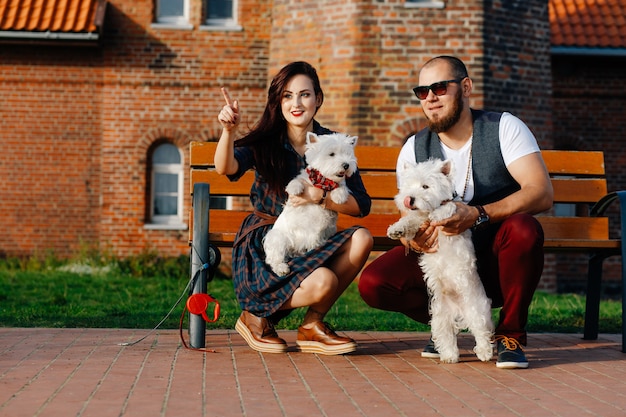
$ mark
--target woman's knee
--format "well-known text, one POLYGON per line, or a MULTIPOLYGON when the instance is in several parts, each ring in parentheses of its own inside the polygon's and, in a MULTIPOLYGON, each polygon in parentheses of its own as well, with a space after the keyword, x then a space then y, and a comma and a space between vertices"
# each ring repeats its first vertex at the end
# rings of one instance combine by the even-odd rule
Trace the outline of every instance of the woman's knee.
POLYGON ((352 236, 352 245, 356 248, 358 253, 368 256, 373 248, 373 238, 371 233, 368 229, 364 228, 358 228, 352 236))
POLYGON ((327 268, 320 268, 315 271, 315 273, 306 278, 300 286, 305 289, 313 303, 321 302, 330 296, 333 296, 338 286, 338 278, 333 272, 333 271, 327 268))

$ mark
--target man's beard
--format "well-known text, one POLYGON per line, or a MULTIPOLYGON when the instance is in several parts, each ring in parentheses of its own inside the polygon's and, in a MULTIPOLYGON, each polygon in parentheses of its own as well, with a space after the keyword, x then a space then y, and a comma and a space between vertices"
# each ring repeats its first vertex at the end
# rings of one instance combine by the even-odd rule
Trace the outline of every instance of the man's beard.
POLYGON ((433 120, 427 116, 428 126, 432 132, 437 133, 445 132, 457 123, 460 119, 464 104, 463 104, 461 88, 456 95, 453 103, 452 112, 449 116, 445 116, 437 120, 433 120))

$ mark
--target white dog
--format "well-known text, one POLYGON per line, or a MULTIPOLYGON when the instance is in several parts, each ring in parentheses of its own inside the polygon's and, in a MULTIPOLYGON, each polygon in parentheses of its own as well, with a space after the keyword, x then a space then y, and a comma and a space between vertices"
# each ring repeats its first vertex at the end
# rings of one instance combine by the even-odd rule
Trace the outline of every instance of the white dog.
MULTIPOLYGON (((319 246, 336 232, 337 213, 319 204, 306 204, 295 206, 288 200, 282 212, 278 217, 273 227, 266 235, 263 242, 267 263, 277 275, 285 275, 289 273, 288 259, 300 255, 319 246)), ((344 204, 350 195, 344 179, 350 176, 357 170, 357 161, 354 153, 357 137, 337 133, 325 135, 319 135, 309 132, 306 138, 306 154, 307 168, 302 170, 300 174, 288 183, 286 190, 290 196, 299 195, 304 191, 304 181, 328 192, 327 198, 338 204, 344 204)))
MULTIPOLYGON (((459 353, 456 336, 460 330, 468 328, 477 343, 473 350, 481 361, 489 361, 493 355, 493 325, 491 317, 491 302, 486 294, 477 272, 475 254, 470 231, 466 231, 457 235, 438 234, 439 247, 436 252, 422 254, 419 261, 429 293, 432 339, 443 363, 455 363, 459 361, 459 353)), ((438 221, 449 217, 454 214, 456 207, 452 200, 455 195, 451 161, 442 161, 438 159, 432 159, 412 167, 408 167, 400 176, 400 191, 395 198, 396 205, 405 214, 400 220, 389 227, 387 233, 390 238, 397 239, 403 237, 409 240, 413 239, 420 226, 427 220, 438 221)))

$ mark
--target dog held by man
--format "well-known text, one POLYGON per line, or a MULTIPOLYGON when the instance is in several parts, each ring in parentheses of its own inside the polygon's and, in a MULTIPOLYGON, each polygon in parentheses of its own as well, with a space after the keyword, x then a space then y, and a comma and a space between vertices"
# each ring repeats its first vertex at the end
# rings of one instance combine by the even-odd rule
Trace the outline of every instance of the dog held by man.
MULTIPOLYGON (((492 341, 494 328, 491 317, 491 301, 487 296, 477 271, 476 258, 469 228, 461 234, 451 235, 440 233, 438 240, 439 247, 436 252, 422 254, 419 261, 429 294, 432 339, 441 361, 445 363, 455 363, 459 361, 459 352, 457 342, 457 335, 460 330, 468 329, 475 338, 476 344, 474 351, 481 361, 490 361, 493 355, 493 346, 492 341)), ((448 218, 457 210, 453 202, 456 196, 452 172, 452 164, 450 160, 430 159, 413 167, 407 167, 402 174, 399 191, 395 198, 396 205, 405 214, 402 218, 388 228, 388 237, 398 240, 402 237, 411 240, 425 221, 437 221, 448 218)))

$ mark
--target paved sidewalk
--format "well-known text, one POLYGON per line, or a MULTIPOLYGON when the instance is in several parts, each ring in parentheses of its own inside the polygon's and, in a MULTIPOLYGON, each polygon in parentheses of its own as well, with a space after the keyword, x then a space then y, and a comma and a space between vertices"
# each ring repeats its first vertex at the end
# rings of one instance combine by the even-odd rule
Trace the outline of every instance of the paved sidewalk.
MULTIPOLYGON (((577 334, 530 334, 527 351, 531 367, 526 370, 499 370, 494 363, 482 363, 471 353, 472 339, 467 335, 461 335, 462 362, 458 364, 440 364, 435 360, 422 358, 419 353, 429 338, 427 333, 346 332, 360 344, 358 352, 343 356, 320 356, 291 350, 286 354, 260 354, 250 349, 235 331, 207 331, 207 345, 217 353, 205 353, 184 349, 177 330, 158 331, 134 346, 118 345, 144 337, 149 331, 121 329, 40 329, 0 328, 0 416, 12 417, 125 416, 151 417, 156 416, 196 417, 205 416, 330 416, 451 416, 455 417, 476 416, 604 416, 626 416, 626 354, 620 352, 621 335, 601 335, 598 341, 585 341, 577 334)), ((297 335, 292 331, 278 331, 293 346, 297 335)))

